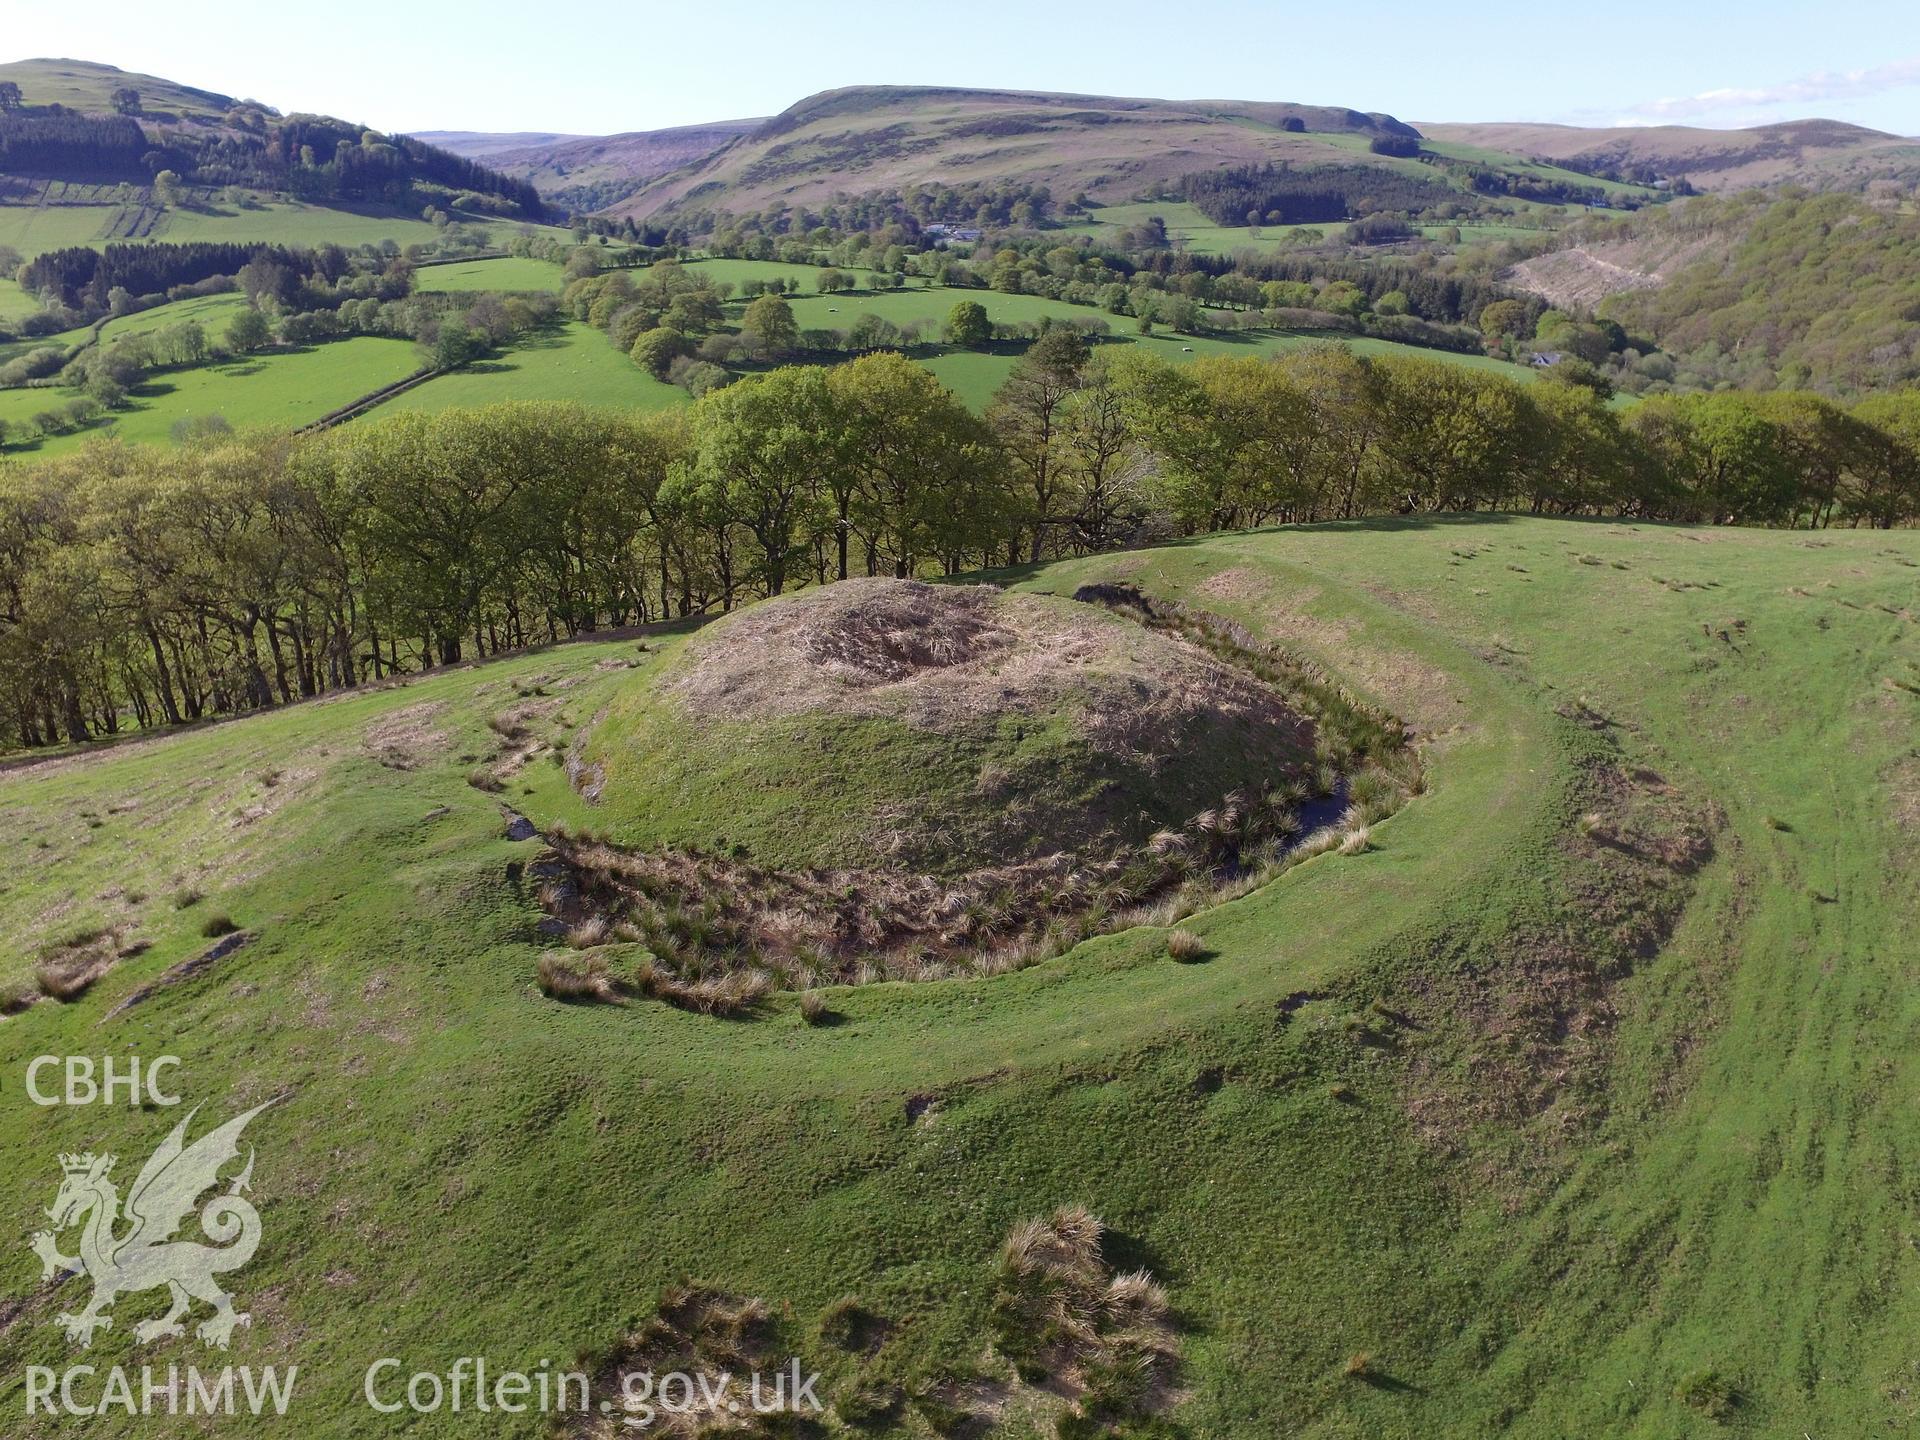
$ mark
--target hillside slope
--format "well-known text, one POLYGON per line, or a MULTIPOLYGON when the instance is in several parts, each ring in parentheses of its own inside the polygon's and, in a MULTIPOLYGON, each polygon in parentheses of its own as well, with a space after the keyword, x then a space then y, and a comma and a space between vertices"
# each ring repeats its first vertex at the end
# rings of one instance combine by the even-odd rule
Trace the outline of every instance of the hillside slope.
POLYGON ((1200 170, 1276 162, 1370 162, 1366 143, 1376 135, 1412 136, 1415 132, 1390 116, 1337 108, 1240 101, 1174 101, 1031 92, 861 85, 809 97, 708 157, 655 182, 612 208, 615 214, 643 217, 674 207, 722 202, 735 212, 923 183, 1048 185, 1062 200, 1083 192, 1096 199, 1118 200, 1200 170), (1283 128, 1290 118, 1304 127, 1299 133, 1283 128))
POLYGON ((1809 119, 1731 130, 1676 125, 1592 127, 1531 123, 1424 123, 1419 128, 1431 138, 1481 146, 1570 164, 1577 169, 1687 180, 1698 189, 1716 192, 1789 181, 1858 189, 1874 178, 1920 177, 1920 141, 1836 121, 1809 119))
MULTIPOLYGON (((1117 580, 1233 618, 1399 712, 1417 734, 1430 786, 1350 854, 1326 854, 1185 922, 1205 943, 1204 963, 1174 964, 1160 926, 1134 928, 997 978, 833 989, 827 1023, 804 1025, 791 995, 731 1022, 655 1004, 559 1004, 536 989, 535 843, 505 839, 501 799, 546 827, 600 823, 560 766, 535 757, 494 797, 467 782, 514 730, 563 745, 624 688, 653 684, 683 642, 672 635, 577 644, 0 774, 0 817, 19 841, 1 904, 13 977, 75 930, 102 928, 121 955, 87 993, 0 1021, 0 1070, 42 1053, 181 1055, 177 1089, 211 1122, 277 1096, 248 1133, 266 1240, 232 1285, 253 1318, 226 1358, 301 1367, 292 1433, 333 1440, 400 1425, 421 1438, 476 1434, 472 1410, 375 1421, 360 1388, 375 1357, 438 1373, 479 1354, 493 1373, 608 1353, 682 1276, 763 1301, 782 1338, 869 1433, 925 1436, 927 1418, 985 1406, 1003 1434, 1048 1432, 1061 1401, 1016 1382, 990 1349, 993 1255, 1013 1224, 1071 1202, 1105 1217, 1115 1259, 1161 1277, 1178 1318, 1180 1433, 1221 1437, 1696 1436, 1727 1434, 1909 1434, 1920 1417, 1911 1371, 1920 1292, 1907 1162, 1920 1142, 1916 705, 1920 548, 1911 532, 1788 533, 1478 516, 1280 529, 1042 567, 1017 583, 1056 594, 1117 580), (195 971, 214 911, 251 937, 195 971), (876 1321, 846 1342, 847 1301, 876 1321)), ((23 1245, 60 1184, 59 1152, 112 1150, 133 1170, 173 1119, 126 1106, 34 1110, 12 1093, 0 1141, 0 1204, 23 1245)), ((24 1368, 79 1361, 52 1321, 85 1298, 17 1253, 0 1287, 0 1396, 20 1437, 70 1434, 72 1422, 23 1412, 24 1368)), ((214 1364, 190 1337, 137 1347, 129 1331, 165 1301, 126 1295, 86 1364, 214 1364)), ((196 1436, 203 1418, 94 1418, 102 1436, 196 1436)), ((487 1435, 545 1436, 546 1417, 491 1414, 487 1435)), ((230 1434, 288 1433, 288 1423, 239 1419, 230 1434)))
POLYGON ((0 116, 0 203, 40 208, 73 202, 59 191, 76 183, 137 187, 143 205, 154 199, 147 188, 161 171, 170 171, 205 203, 210 191, 229 188, 289 195, 304 201, 374 203, 419 210, 421 200, 469 196, 503 213, 534 219, 544 212, 537 192, 523 181, 403 135, 384 135, 361 124, 326 115, 292 113, 92 62, 39 60, 0 65, 0 80, 18 84, 21 104, 0 116))
POLYGON ((138 91, 145 113, 182 117, 218 118, 240 103, 233 97, 97 62, 62 58, 40 58, 0 63, 0 82, 10 81, 19 85, 27 105, 57 104, 88 114, 114 113, 113 92, 125 87, 138 91))
POLYGON ((766 122, 757 118, 597 136, 539 135, 498 135, 470 132, 423 133, 420 138, 468 158, 481 159, 495 170, 532 183, 553 205, 592 212, 611 207, 649 181, 702 159, 766 122))
POLYGON ((468 158, 483 158, 501 152, 561 144, 567 142, 597 138, 573 133, 538 131, 501 132, 457 130, 420 130, 415 132, 416 138, 468 158))
POLYGON ((1507 281, 1559 305, 1594 308, 1681 357, 1704 357, 1707 384, 1722 378, 1755 384, 1783 375, 1787 389, 1806 384, 1846 394, 1920 379, 1920 217, 1842 194, 1784 195, 1755 191, 1732 197, 1700 197, 1619 219, 1589 221, 1570 231, 1568 245, 1522 262, 1508 272, 1507 281))

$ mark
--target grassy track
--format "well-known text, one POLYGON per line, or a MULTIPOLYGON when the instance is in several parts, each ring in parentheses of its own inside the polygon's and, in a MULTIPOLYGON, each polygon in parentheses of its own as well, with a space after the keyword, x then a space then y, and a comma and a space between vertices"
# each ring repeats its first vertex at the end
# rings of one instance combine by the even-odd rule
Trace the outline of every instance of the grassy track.
MULTIPOLYGON (((661 662, 625 641, 567 647, 0 777, 0 813, 17 847, 0 911, 22 974, 36 945, 79 924, 117 920, 152 945, 79 1000, 0 1023, 0 1072, 42 1052, 182 1054, 181 1090, 219 1116, 282 1094, 252 1130, 267 1242, 236 1285, 255 1322, 235 1338, 235 1363, 299 1362, 301 1436, 388 1434, 358 1399, 361 1368, 377 1355, 442 1370, 461 1354, 524 1368, 611 1341, 684 1273, 792 1306, 798 1327, 850 1292, 896 1322, 875 1366, 894 1375, 975 1361, 983 1348, 988 1262, 1009 1223, 1066 1200, 1089 1203, 1113 1224, 1123 1257, 1162 1276, 1185 1323, 1183 1426, 1195 1437, 1702 1436, 1722 1432, 1675 1396, 1684 1376, 1716 1368, 1742 1396, 1727 1433, 1840 1436, 1911 1432, 1918 1275, 1904 1157, 1919 1146, 1915 696, 1920 548, 1912 534, 1795 534, 1484 517, 1326 526, 1223 537, 1004 577, 1055 592, 1114 576, 1223 612, 1324 662, 1421 728, 1431 786, 1354 857, 1327 856, 1191 922, 1215 952, 1206 965, 1168 963, 1159 931, 1128 931, 1008 978, 836 993, 841 1025, 804 1028, 786 998, 753 1022, 715 1022, 643 1002, 627 1009, 554 1005, 532 987, 535 905, 503 875, 536 847, 505 842, 496 802, 463 778, 495 742, 485 723, 538 683, 576 725, 661 662), (1602 1103, 1452 1130, 1505 1065, 1496 1024, 1431 999, 1470 975, 1519 1004, 1537 981, 1523 941, 1566 905, 1584 769, 1609 747, 1725 819, 1673 940, 1606 989, 1602 1103), (111 1004, 205 946, 198 927, 221 910, 260 937, 213 973, 106 1021, 111 1004), (1373 1031, 1376 996, 1413 1022, 1373 1031), (911 1095, 939 1097, 933 1120, 906 1118, 911 1095), (187 884, 208 897, 181 911, 168 898, 187 884), (1344 1374, 1367 1351, 1372 1382, 1344 1374)), ((0 1206, 23 1239, 54 1192, 57 1150, 113 1148, 137 1164, 171 1118, 122 1109, 31 1110, 9 1086, 0 1131, 0 1206)), ((0 1399, 20 1436, 66 1433, 20 1415, 23 1366, 73 1362, 49 1321, 78 1291, 37 1292, 19 1255, 6 1292, 25 1306, 0 1337, 0 1399)), ((591 816, 554 766, 536 763, 504 797, 539 820, 591 816)), ((187 1362, 191 1341, 135 1352, 126 1330, 156 1307, 126 1298, 89 1363, 187 1362)), ((105 1418, 101 1435, 188 1435, 197 1421, 105 1418)), ((471 1415, 412 1419, 415 1436, 471 1434, 471 1415)), ((537 1436, 543 1424, 497 1417, 488 1433, 537 1436)), ((813 1344, 838 1385, 855 1363, 813 1344)))

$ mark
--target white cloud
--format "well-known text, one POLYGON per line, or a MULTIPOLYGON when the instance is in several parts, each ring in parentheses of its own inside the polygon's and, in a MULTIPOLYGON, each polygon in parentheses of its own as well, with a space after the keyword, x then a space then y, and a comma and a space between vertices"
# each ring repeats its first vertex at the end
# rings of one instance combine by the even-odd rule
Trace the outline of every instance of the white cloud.
POLYGON ((1858 98, 1920 84, 1920 55, 1872 67, 1841 72, 1819 71, 1773 86, 1750 88, 1718 88, 1689 96, 1663 98, 1632 107, 1622 123, 1660 123, 1734 111, 1751 111, 1790 105, 1804 106, 1832 100, 1858 98))

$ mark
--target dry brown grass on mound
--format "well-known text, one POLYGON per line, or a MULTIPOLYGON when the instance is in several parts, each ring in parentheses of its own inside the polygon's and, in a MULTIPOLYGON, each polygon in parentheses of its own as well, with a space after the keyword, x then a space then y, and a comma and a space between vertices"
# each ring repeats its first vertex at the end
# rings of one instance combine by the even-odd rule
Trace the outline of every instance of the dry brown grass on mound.
POLYGON ((1092 935, 1138 923, 1162 923, 1190 912, 1231 872, 1260 877, 1290 849, 1297 789, 1248 797, 1236 792, 1178 829, 1163 829, 1135 853, 1093 856, 1065 852, 947 875, 884 869, 785 870, 683 851, 632 851, 555 826, 534 869, 550 879, 537 894, 543 908, 564 926, 569 944, 584 950, 612 941, 645 944, 657 960, 640 989, 688 1008, 731 1014, 747 1009, 776 981, 801 988, 822 983, 862 984, 885 979, 923 980, 1007 972, 1051 957, 1092 935), (721 975, 757 975, 759 987, 735 1005, 730 990, 708 1003, 707 987, 721 975))
POLYGON ((852 715, 884 715, 941 731, 1007 713, 1043 713, 1070 699, 1094 745, 1115 754, 1163 753, 1185 719, 1202 712, 1269 725, 1286 745, 1311 746, 1311 728, 1275 694, 1192 644, 1147 631, 1100 608, 980 586, 934 586, 912 581, 862 578, 759 604, 711 627, 688 645, 685 662, 664 688, 695 714, 743 720, 820 711, 852 715))
MULTIPOLYGON (((136 954, 145 946, 123 947, 121 929, 114 927, 90 927, 57 940, 43 950, 34 970, 34 982, 40 995, 58 1001, 76 1000, 108 973, 122 956, 136 954)), ((22 1010, 30 1001, 24 991, 11 999, 22 1010)))
POLYGON ((618 987, 602 956, 574 957, 556 954, 542 956, 537 968, 538 985, 551 998, 563 1000, 587 1000, 605 1003, 619 1003, 618 987))
POLYGON ((655 1316, 624 1337, 611 1353, 589 1371, 589 1403, 586 1414, 568 1414, 554 1432, 578 1440, 605 1440, 638 1434, 687 1437, 721 1435, 750 1437, 786 1434, 796 1412, 728 1412, 724 1400, 746 1396, 749 1374, 772 1375, 788 1358, 776 1349, 778 1336, 767 1304, 759 1298, 734 1296, 709 1288, 680 1284, 665 1291, 655 1316), (689 1404, 668 1408, 656 1395, 657 1380, 670 1374, 690 1377, 689 1404), (652 1401, 653 1423, 641 1428, 643 1412, 626 1404, 629 1395, 652 1401))
POLYGON ((386 768, 405 771, 415 769, 442 751, 448 743, 448 736, 431 723, 446 709, 445 701, 423 701, 394 710, 369 721, 364 733, 364 750, 386 768))
POLYGON ((1083 1206, 1062 1206, 1050 1216, 1021 1222, 1009 1234, 1000 1253, 992 1316, 997 1345, 1027 1384, 1045 1383, 1075 1400, 1082 1414, 1095 1419, 1125 1419, 1160 1412, 1175 1400, 1178 1354, 1167 1294, 1146 1270, 1116 1275, 1103 1254, 1105 1226, 1083 1206))

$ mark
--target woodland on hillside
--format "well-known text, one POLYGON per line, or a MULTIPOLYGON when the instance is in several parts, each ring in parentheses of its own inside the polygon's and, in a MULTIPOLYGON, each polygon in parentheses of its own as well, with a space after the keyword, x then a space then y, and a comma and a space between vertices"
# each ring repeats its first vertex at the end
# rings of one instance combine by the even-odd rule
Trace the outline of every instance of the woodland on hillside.
POLYGON ((513 405, 384 420, 304 437, 215 434, 170 450, 100 443, 62 461, 0 467, 0 724, 22 746, 253 708, 598 628, 705 611, 851 574, 954 573, 1270 523, 1486 509, 1768 525, 1892 525, 1920 519, 1920 394, 1875 398, 1850 411, 1811 396, 1694 395, 1646 402, 1623 415, 1578 383, 1524 385, 1437 361, 1363 358, 1332 344, 1273 359, 1204 359, 1187 366, 1090 350, 1077 333, 1055 328, 1034 342, 984 417, 976 417, 909 360, 884 352, 832 368, 794 365, 711 392, 687 410, 637 417, 561 405, 513 405))

